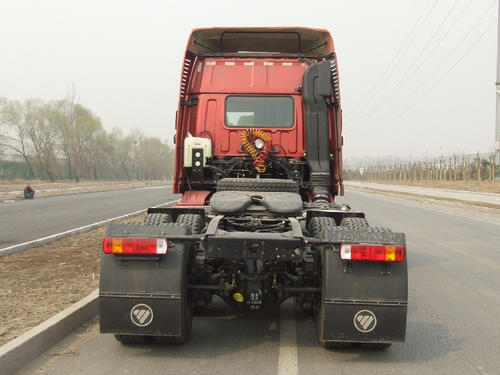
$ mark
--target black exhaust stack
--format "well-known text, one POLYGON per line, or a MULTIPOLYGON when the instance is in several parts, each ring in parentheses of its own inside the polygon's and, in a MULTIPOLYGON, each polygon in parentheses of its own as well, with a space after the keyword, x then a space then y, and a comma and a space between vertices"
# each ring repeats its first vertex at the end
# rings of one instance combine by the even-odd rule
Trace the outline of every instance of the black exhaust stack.
POLYGON ((329 130, 328 111, 326 101, 331 95, 331 63, 328 59, 321 62, 312 64, 304 73, 302 95, 305 108, 306 159, 310 168, 310 182, 313 202, 320 201, 330 202, 331 173, 330 162, 329 140, 330 136, 329 130))

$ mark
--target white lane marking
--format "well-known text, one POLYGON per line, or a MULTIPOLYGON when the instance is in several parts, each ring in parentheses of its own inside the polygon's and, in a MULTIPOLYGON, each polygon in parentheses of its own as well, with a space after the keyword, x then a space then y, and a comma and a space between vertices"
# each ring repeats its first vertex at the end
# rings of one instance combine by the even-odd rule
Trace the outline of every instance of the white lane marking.
POLYGON ((291 298, 280 305, 280 343, 278 365, 278 375, 298 375, 298 357, 296 337, 296 325, 294 307, 294 299, 291 298))
MULTIPOLYGON (((86 229, 90 229, 109 222, 112 221, 142 213, 148 209, 143 209, 134 212, 111 218, 69 230, 41 238, 0 249, 0 256, 5 252, 18 247, 28 246, 26 245, 34 244, 55 238, 61 238, 66 235, 69 235, 75 232, 82 231, 86 229)), ((180 200, 175 200, 171 201, 154 206, 150 208, 155 208, 178 202, 180 200)))

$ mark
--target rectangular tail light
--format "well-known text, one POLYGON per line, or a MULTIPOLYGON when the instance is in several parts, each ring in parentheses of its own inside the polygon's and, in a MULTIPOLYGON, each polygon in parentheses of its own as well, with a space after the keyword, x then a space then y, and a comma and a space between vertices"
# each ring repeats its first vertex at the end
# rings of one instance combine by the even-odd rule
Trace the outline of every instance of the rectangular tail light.
POLYGON ((104 254, 137 254, 139 255, 144 254, 166 254, 168 249, 168 243, 166 239, 162 238, 104 238, 103 245, 104 254))
POLYGON ((405 248, 401 246, 374 245, 370 244, 341 244, 340 257, 342 260, 361 261, 369 261, 392 262, 400 262, 404 261, 405 255, 405 248))

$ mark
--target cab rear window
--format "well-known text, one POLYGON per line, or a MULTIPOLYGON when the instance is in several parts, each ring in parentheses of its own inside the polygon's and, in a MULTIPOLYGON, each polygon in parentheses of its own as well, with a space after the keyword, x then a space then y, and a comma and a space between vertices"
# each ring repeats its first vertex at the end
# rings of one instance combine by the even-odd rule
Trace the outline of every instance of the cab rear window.
POLYGON ((230 127, 256 127, 279 128, 289 128, 293 126, 294 120, 294 102, 292 97, 288 96, 227 96, 225 104, 225 124, 230 127))

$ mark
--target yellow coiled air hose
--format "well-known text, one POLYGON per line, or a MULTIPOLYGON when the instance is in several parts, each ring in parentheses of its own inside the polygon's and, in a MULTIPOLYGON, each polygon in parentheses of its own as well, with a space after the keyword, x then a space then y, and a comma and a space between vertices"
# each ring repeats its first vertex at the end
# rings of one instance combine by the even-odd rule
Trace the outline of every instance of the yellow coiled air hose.
POLYGON ((240 135, 241 143, 248 154, 252 157, 254 166, 259 173, 264 173, 266 169, 265 161, 269 152, 271 139, 270 135, 258 129, 248 129, 243 131, 240 135), (264 146, 259 150, 254 146, 254 141, 259 138, 264 142, 264 146))

